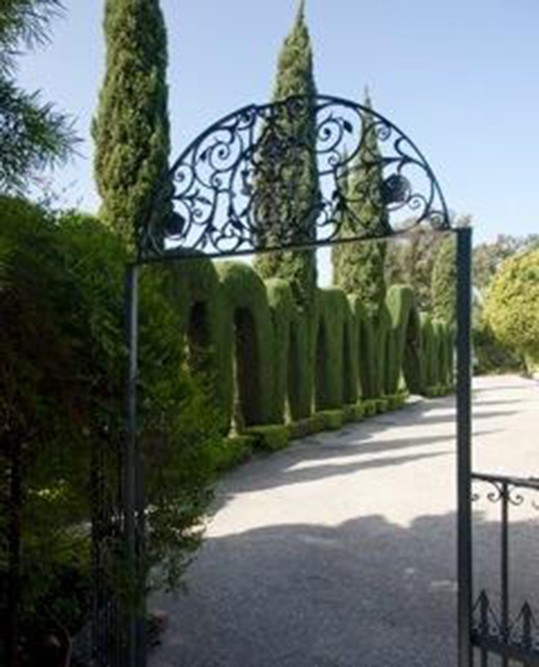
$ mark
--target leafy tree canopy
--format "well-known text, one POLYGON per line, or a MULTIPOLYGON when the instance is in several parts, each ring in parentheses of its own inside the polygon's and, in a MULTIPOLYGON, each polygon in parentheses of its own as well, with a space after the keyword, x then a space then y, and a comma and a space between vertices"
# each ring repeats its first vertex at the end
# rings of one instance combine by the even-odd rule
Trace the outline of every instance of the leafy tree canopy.
POLYGON ((71 153, 76 140, 72 124, 66 115, 58 111, 49 103, 42 102, 39 92, 26 92, 17 85, 15 74, 17 58, 23 49, 32 49, 47 43, 51 20, 62 13, 62 4, 57 0, 2 0, 0 11, 0 146, 0 192, 23 192, 44 168, 57 166, 65 162, 71 153))
POLYGON ((519 353, 526 361, 528 369, 539 360, 539 250, 533 250, 510 258, 502 263, 487 292, 485 303, 485 317, 495 335, 503 344, 519 353))

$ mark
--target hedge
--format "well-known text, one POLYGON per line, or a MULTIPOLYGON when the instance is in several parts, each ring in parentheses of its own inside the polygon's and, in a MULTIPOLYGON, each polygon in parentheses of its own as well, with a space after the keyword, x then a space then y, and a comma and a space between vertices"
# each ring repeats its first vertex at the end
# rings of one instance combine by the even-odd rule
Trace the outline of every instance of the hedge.
POLYGON ((399 388, 402 372, 407 386, 413 393, 420 393, 423 387, 421 372, 421 349, 422 341, 419 314, 415 302, 415 295, 410 287, 403 285, 395 285, 389 289, 386 298, 386 303, 391 320, 391 324, 387 344, 387 355, 385 393, 389 395, 395 394, 399 388))
POLYGON ((319 289, 315 333, 315 407, 317 411, 339 408, 344 403, 353 403, 357 398, 357 369, 354 347, 355 336, 351 311, 347 298, 343 291, 337 288, 319 289))
POLYGON ((401 390, 427 395, 449 390, 453 383, 453 355, 454 335, 451 327, 419 313, 412 288, 403 284, 391 287, 378 313, 368 315, 360 295, 347 295, 339 288, 317 289, 312 310, 307 311, 298 306, 290 286, 284 279, 263 280, 248 264, 227 261, 214 264, 203 258, 168 268, 167 286, 179 309, 191 367, 206 374, 210 380, 221 416, 223 434, 228 434, 231 425, 236 433, 255 426, 289 424, 291 437, 316 431, 319 424, 307 421, 315 414, 340 409, 344 421, 355 420, 391 408, 401 390))
POLYGON ((273 423, 274 395, 274 333, 265 285, 256 272, 247 264, 227 261, 215 264, 223 294, 224 311, 223 316, 222 343, 227 357, 223 381, 227 405, 235 414, 236 421, 240 423, 240 427, 273 423), (233 390, 236 383, 237 393, 233 390))

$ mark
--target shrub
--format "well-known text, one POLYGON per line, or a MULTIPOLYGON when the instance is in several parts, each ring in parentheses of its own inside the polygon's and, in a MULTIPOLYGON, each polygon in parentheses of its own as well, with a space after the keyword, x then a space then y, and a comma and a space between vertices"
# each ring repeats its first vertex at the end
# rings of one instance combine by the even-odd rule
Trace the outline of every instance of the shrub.
POLYGON ((524 359, 528 370, 532 369, 539 360, 539 250, 533 250, 510 258, 502 263, 487 292, 484 312, 485 318, 497 340, 524 359))
POLYGON ((255 439, 251 436, 243 434, 224 438, 220 441, 216 441, 214 445, 210 450, 210 454, 215 472, 222 472, 233 468, 249 459, 255 446, 255 439))
POLYGON ((266 425, 250 427, 244 432, 252 438, 255 448, 267 451, 276 451, 285 448, 288 444, 290 436, 289 426, 280 424, 266 425))
POLYGON ((363 419, 364 415, 363 407, 361 404, 343 405, 343 420, 345 423, 352 422, 359 422, 363 419))
POLYGON ((320 432, 324 430, 325 424, 324 418, 320 414, 316 413, 309 417, 289 424, 290 439, 297 439, 306 437, 320 432))
POLYGON ((343 410, 339 409, 335 409, 333 410, 329 410, 319 411, 317 414, 323 419, 324 423, 324 430, 339 430, 343 425, 343 410))
MULTIPOLYGON (((0 479, 0 578, 6 577, 8 551, 19 553, 19 578, 24 582, 20 613, 23 634, 39 619, 57 619, 70 628, 74 618, 78 624, 89 610, 88 601, 78 602, 75 593, 79 585, 65 586, 66 576, 72 581, 90 581, 90 521, 103 538, 100 557, 109 564, 102 573, 106 586, 123 587, 113 524, 119 481, 118 463, 124 436, 124 384, 126 355, 122 322, 125 250, 121 241, 94 219, 78 215, 55 217, 20 200, 1 200, 0 248, 5 248, 0 295, 0 387, 2 422, 0 457, 3 469, 21 479, 21 493, 15 495, 6 475, 0 479), (24 550, 8 539, 8 525, 20 535, 24 550)), ((179 314, 162 287, 163 274, 153 268, 142 275, 140 292, 141 312, 140 341, 140 443, 151 464, 144 467, 148 508, 147 568, 159 562, 159 583, 175 585, 200 539, 201 519, 211 496, 212 467, 209 451, 218 436, 216 411, 199 383, 184 372, 184 353, 179 314)))

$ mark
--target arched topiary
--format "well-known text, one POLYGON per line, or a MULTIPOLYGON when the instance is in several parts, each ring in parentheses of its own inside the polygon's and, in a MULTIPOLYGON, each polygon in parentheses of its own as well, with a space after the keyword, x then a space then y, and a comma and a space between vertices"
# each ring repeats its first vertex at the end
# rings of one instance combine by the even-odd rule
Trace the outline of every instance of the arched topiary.
POLYGON ((270 279, 265 281, 274 330, 275 344, 274 371, 274 387, 272 407, 273 422, 280 423, 286 418, 291 421, 296 421, 307 417, 311 414, 312 378, 309 349, 309 329, 304 309, 299 308, 296 304, 292 290, 288 282, 280 279, 270 279))
POLYGON ((357 359, 357 366, 361 397, 365 399, 380 398, 386 391, 386 386, 387 341, 391 324, 391 318, 387 307, 384 302, 376 316, 370 315, 362 302, 360 295, 353 295, 350 299, 355 320, 357 359))
POLYGON ((436 332, 430 315, 422 313, 421 316, 422 348, 422 353, 424 373, 424 392, 438 385, 438 361, 437 357, 438 351, 438 344, 436 332))
POLYGON ((404 350, 402 365, 402 370, 406 386, 409 392, 413 394, 419 394, 423 393, 424 387, 424 362, 422 352, 423 344, 420 314, 415 304, 409 310, 408 323, 406 327, 404 350))
POLYGON ((202 256, 189 262, 170 263, 160 267, 152 267, 148 270, 165 272, 164 284, 179 313, 182 329, 177 335, 186 336, 187 360, 193 372, 205 374, 223 416, 223 430, 227 432, 230 419, 230 408, 226 390, 227 352, 223 344, 223 328, 225 317, 225 306, 218 275, 213 262, 202 256))
POLYGON ((227 365, 224 382, 228 406, 232 409, 234 398, 234 365, 236 369, 236 379, 242 385, 238 387, 242 422, 244 426, 270 424, 274 416, 272 409, 274 405, 274 333, 265 285, 260 277, 249 265, 237 262, 220 262, 215 265, 219 276, 223 294, 224 315, 223 340, 227 365))
POLYGON ((343 303, 343 320, 342 343, 342 358, 343 376, 342 380, 343 404, 348 405, 356 403, 359 395, 358 378, 358 357, 356 353, 357 349, 357 337, 356 324, 350 301, 346 297, 346 302, 343 303))
POLYGON ((421 329, 413 291, 408 285, 394 285, 388 291, 386 298, 386 303, 391 319, 391 327, 388 335, 387 346, 386 380, 385 391, 390 395, 397 393, 402 372, 410 392, 419 393, 422 387, 421 364, 421 329))
POLYGON ((353 388, 357 385, 353 349, 355 337, 352 314, 345 293, 339 288, 318 289, 318 301, 317 316, 315 326, 315 370, 316 374, 315 389, 315 404, 316 410, 324 410, 341 407, 344 402, 352 402, 358 397, 353 388), (345 364, 348 368, 345 374, 344 368, 345 364))

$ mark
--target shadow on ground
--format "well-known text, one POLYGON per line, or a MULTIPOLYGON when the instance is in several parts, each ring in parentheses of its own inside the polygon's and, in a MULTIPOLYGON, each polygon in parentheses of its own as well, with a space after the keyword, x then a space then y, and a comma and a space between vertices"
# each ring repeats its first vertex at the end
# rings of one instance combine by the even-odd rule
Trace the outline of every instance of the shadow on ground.
MULTIPOLYGON (((455 514, 419 517, 408 528, 392 524, 380 516, 367 516, 332 527, 309 525, 282 525, 209 540, 189 575, 188 593, 178 598, 164 597, 156 603, 171 613, 170 626, 151 662, 152 667, 376 667, 453 667, 456 663, 456 631, 455 514)), ((519 521, 512 526, 513 571, 520 574, 513 581, 515 600, 536 589, 534 555, 525 548, 534 537, 537 554, 537 524, 519 521)), ((481 584, 497 590, 497 551, 499 524, 484 521, 479 513, 475 519, 476 567, 481 584)))

